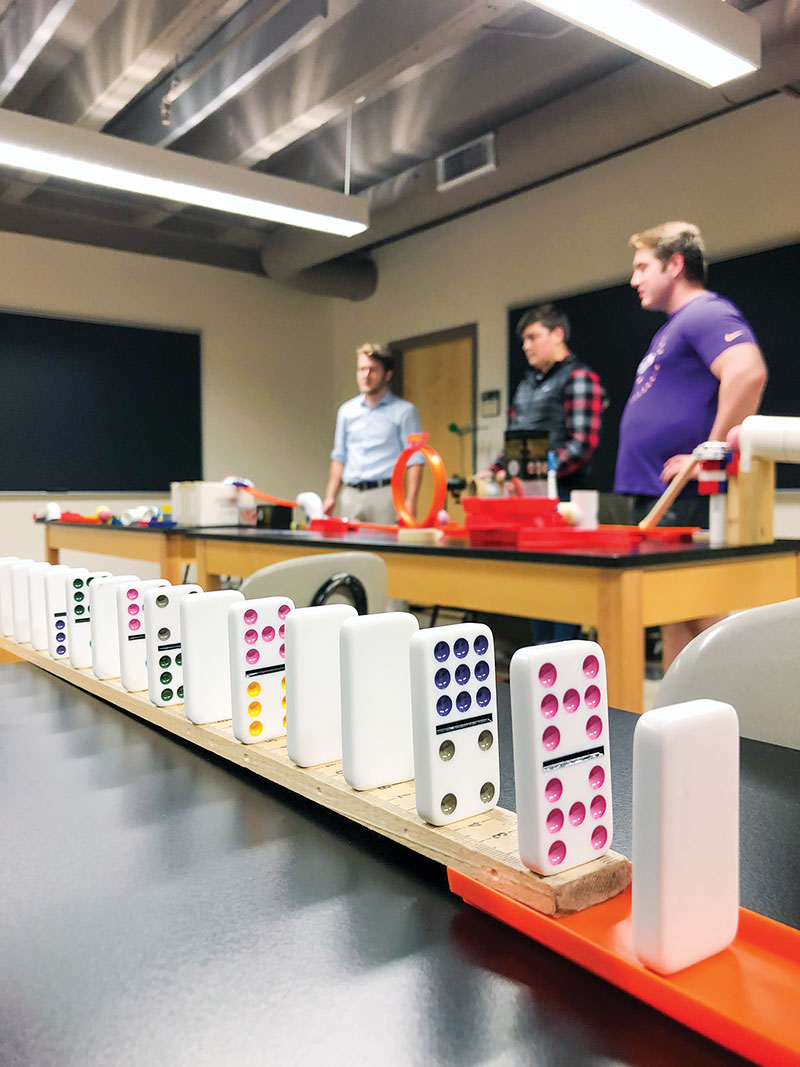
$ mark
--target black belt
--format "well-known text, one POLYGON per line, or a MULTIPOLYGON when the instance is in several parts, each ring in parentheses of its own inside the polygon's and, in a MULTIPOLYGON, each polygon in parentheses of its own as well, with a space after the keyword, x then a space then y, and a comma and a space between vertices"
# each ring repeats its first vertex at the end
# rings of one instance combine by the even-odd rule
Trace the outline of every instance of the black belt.
POLYGON ((372 481, 362 481, 358 483, 345 483, 348 487, 359 491, 363 491, 385 487, 391 485, 391 479, 382 479, 384 480, 372 481))

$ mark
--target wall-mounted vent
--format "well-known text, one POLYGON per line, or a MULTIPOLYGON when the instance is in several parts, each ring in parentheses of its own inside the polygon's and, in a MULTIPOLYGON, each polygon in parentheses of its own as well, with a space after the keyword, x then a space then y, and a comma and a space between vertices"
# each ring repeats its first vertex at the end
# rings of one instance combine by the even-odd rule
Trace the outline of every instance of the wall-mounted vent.
POLYGON ((436 181, 437 191, 443 191, 496 169, 495 146, 495 133, 489 133, 436 158, 436 181))

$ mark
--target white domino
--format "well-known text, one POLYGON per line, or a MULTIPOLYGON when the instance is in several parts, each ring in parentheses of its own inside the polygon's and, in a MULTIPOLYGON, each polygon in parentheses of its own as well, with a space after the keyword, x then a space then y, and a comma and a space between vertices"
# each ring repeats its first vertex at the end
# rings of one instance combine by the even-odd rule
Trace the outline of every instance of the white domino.
POLYGON ((739 732, 736 712, 730 705, 715 700, 704 699, 652 710, 639 717, 634 734, 633 759, 632 925, 635 953, 646 966, 662 974, 672 974, 725 949, 736 936, 739 908, 739 732))
POLYGON ((583 864, 609 851, 613 834, 606 667, 601 646, 591 641, 566 641, 520 649, 511 657, 510 674, 518 837, 520 856, 524 865, 541 874, 551 874, 583 864))
POLYGON ((303 768, 342 760, 342 721, 340 697, 340 633, 344 623, 357 617, 356 609, 350 605, 332 604, 322 606, 294 609, 286 619, 286 691, 287 751, 290 759, 303 768))
POLYGON ((117 633, 120 662, 120 678, 122 686, 129 692, 140 692, 148 689, 146 642, 143 602, 144 595, 148 590, 167 587, 172 584, 164 578, 141 581, 137 580, 119 585, 116 590, 117 606, 117 633))
POLYGON ((285 627, 287 618, 295 605, 288 597, 267 597, 234 604, 229 608, 228 621, 233 734, 241 743, 252 743, 276 738, 286 735, 285 627))
MULTIPOLYGON (((11 587, 11 567, 20 561, 19 557, 13 556, 0 557, 0 633, 4 636, 13 636, 14 629, 13 624, 13 613, 11 587)), ((26 562, 33 563, 32 559, 26 562)))
POLYGON ((188 720, 197 725, 232 719, 227 615, 230 605, 244 600, 244 595, 235 590, 220 590, 183 598, 180 603, 181 635, 183 650, 184 710, 188 720))
POLYGON ((352 618, 343 624, 341 636, 342 747, 343 774, 348 784, 359 791, 407 781, 414 777, 414 766, 409 649, 411 638, 420 629, 417 620, 410 612, 389 612, 352 618))
POLYGON ((414 764, 417 812, 433 825, 443 825, 483 813, 496 807, 499 790, 499 769, 497 711, 493 638, 488 626, 474 623, 421 630, 410 638, 410 654, 414 764))
POLYGON ((28 570, 28 585, 30 632, 30 642, 33 649, 42 651, 48 648, 47 625, 47 617, 45 599, 45 576, 52 568, 49 563, 40 563, 28 570))
POLYGON ((42 565, 30 560, 21 560, 11 566, 10 574, 11 578, 11 596, 13 627, 13 637, 18 643, 25 644, 31 641, 30 603, 28 578, 31 569, 42 565))
POLYGON ((148 692, 151 702, 159 708, 184 703, 182 644, 180 620, 180 603, 184 597, 203 593, 202 588, 194 583, 163 588, 151 588, 143 594, 143 611, 145 620, 148 692))
POLYGON ((65 577, 67 636, 68 653, 70 663, 74 668, 83 669, 92 667, 89 588, 95 579, 111 576, 109 571, 90 572, 85 568, 77 568, 70 571, 65 577))
POLYGON ((136 575, 122 575, 95 579, 89 587, 91 651, 93 673, 101 680, 120 678, 120 659, 118 633, 117 604, 117 589, 120 584, 139 581, 136 575))
POLYGON ((66 582, 71 570, 67 565, 53 565, 43 575, 46 617, 47 623, 47 651, 54 660, 68 660, 66 624, 67 613, 66 590, 66 582))

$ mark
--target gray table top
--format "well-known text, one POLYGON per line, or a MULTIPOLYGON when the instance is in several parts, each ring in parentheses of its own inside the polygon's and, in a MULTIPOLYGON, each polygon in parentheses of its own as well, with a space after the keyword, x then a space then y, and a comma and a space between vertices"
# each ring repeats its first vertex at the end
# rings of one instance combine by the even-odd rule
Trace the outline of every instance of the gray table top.
MULTIPOLYGON (((0 1061, 4 1066, 170 1064, 441 1064, 446 1065, 735 1064, 736 1057, 473 909, 449 893, 441 868, 299 798, 174 739, 26 663, 0 666, 0 809, 3 813, 0 909, 0 1061)), ((800 753, 745 741, 743 748, 743 903, 800 926, 797 883, 800 753)), ((616 849, 630 855, 630 747, 635 716, 613 713, 616 849)), ((503 687, 501 804, 514 805, 507 688, 503 687)))

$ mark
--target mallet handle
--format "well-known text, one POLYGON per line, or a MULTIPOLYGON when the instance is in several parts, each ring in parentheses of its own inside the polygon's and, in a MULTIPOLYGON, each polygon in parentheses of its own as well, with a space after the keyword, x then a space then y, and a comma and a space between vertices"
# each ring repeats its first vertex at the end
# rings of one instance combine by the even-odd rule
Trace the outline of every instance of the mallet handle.
POLYGON ((678 495, 690 479, 700 460, 691 455, 681 470, 672 480, 648 513, 638 524, 638 529, 647 530, 656 525, 660 520, 678 495))

